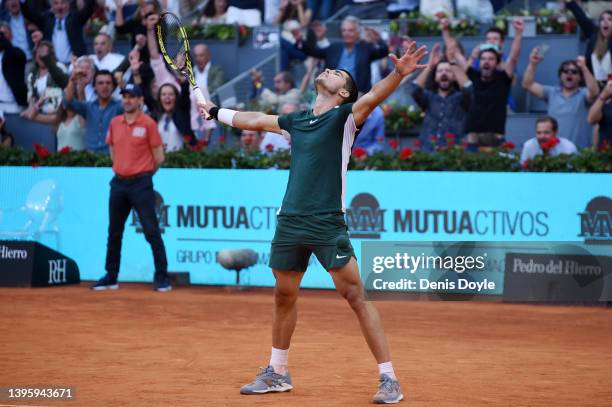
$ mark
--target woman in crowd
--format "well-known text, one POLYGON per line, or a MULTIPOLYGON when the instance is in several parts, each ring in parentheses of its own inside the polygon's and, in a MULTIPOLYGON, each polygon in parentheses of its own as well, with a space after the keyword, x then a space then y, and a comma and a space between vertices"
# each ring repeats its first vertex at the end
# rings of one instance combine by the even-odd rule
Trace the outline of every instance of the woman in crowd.
POLYGON ((608 75, 612 75, 612 9, 606 10, 599 16, 598 26, 589 18, 581 7, 573 0, 570 1, 566 0, 566 6, 575 16, 581 30, 588 39, 586 51, 585 55, 588 68, 602 87, 608 80, 608 75))
POLYGON ((201 17, 199 21, 200 24, 222 24, 226 23, 227 12, 228 8, 228 0, 208 0, 208 1, 203 11, 203 15, 201 17))
POLYGON ((164 146, 165 152, 176 151, 182 149, 184 144, 184 140, 188 139, 191 143, 195 142, 195 137, 191 128, 190 115, 191 106, 189 82, 185 81, 181 85, 180 92, 173 84, 165 83, 160 86, 157 93, 157 102, 153 101, 148 98, 147 102, 150 108, 155 107, 153 116, 158 120, 158 127, 164 146))
POLYGON ((275 21, 276 24, 283 24, 287 21, 292 20, 297 20, 302 28, 306 28, 310 22, 312 14, 311 10, 306 7, 304 0, 282 0, 280 6, 279 14, 276 16, 275 21))
POLYGON ((84 140, 85 134, 85 120, 74 111, 63 106, 61 103, 57 115, 56 123, 57 129, 56 133, 57 139, 57 150, 59 151, 68 146, 70 149, 75 151, 84 150, 85 146, 84 140))

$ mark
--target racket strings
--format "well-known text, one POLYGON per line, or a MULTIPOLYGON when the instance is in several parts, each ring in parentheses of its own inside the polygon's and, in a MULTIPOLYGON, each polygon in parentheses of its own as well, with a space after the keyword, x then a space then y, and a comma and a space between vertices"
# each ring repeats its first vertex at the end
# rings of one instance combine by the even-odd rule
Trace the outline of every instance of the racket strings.
POLYGON ((174 63, 179 70, 184 70, 186 66, 186 53, 184 32, 181 27, 180 22, 175 16, 166 13, 161 20, 161 29, 164 47, 167 55, 174 63))

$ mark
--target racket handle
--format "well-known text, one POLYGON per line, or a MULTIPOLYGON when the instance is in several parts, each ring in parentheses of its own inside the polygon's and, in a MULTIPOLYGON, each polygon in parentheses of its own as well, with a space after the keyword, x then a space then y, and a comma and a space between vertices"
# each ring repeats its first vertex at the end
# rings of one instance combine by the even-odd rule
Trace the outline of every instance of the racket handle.
MULTIPOLYGON (((193 89, 196 99, 198 104, 202 104, 202 105, 206 104, 206 100, 201 90, 198 86, 194 86, 193 89)), ((207 111, 206 118, 208 120, 212 119, 211 118, 207 111)))

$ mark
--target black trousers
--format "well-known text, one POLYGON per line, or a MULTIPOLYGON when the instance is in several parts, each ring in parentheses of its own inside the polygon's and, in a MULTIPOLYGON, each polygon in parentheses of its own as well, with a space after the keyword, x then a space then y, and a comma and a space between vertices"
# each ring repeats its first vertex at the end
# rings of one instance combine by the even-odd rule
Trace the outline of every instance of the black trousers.
POLYGON ((161 237, 158 220, 155 208, 155 198, 151 174, 129 179, 121 179, 116 176, 110 182, 109 217, 109 223, 106 262, 106 271, 110 274, 115 275, 119 274, 122 240, 125 224, 132 208, 136 211, 140 220, 146 240, 150 244, 153 253, 155 268, 155 277, 165 277, 167 273, 167 261, 165 247, 161 237))

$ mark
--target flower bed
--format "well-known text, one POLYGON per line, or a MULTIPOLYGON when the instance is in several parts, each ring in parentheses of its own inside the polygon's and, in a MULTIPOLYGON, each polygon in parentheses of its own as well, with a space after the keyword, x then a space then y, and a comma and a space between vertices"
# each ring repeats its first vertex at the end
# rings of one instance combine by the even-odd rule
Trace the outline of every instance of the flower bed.
MULTIPOLYGON (((551 157, 547 155, 538 156, 521 167, 518 154, 511 151, 514 147, 510 142, 489 152, 467 153, 461 145, 441 146, 437 151, 430 153, 408 148, 401 149, 396 140, 390 140, 391 153, 378 153, 368 157, 365 150, 358 148, 354 149, 349 169, 357 170, 431 171, 486 171, 509 172, 523 171, 546 172, 612 172, 612 148, 606 148, 600 151, 592 149, 583 149, 577 155, 551 157)), ((237 150, 223 148, 216 150, 201 149, 201 151, 187 150, 168 153, 163 166, 169 168, 224 168, 265 169, 269 168, 288 169, 290 164, 290 156, 288 152, 244 154, 237 150)), ((110 167, 112 163, 108 155, 81 151, 71 151, 67 148, 57 153, 51 153, 42 146, 37 146, 36 151, 29 151, 17 148, 0 147, 0 166, 61 166, 110 167)))

